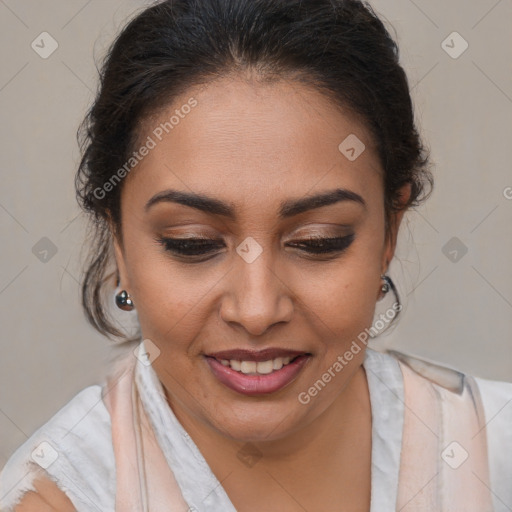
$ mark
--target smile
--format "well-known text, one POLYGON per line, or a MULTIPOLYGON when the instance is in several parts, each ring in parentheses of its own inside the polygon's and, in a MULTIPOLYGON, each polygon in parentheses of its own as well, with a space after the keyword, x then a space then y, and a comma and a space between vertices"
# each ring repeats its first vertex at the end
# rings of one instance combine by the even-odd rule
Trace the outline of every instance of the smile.
POLYGON ((311 354, 303 354, 292 357, 279 357, 264 361, 230 360, 224 359, 220 360, 210 356, 204 356, 214 376, 223 384, 233 390, 245 395, 257 395, 277 392, 295 380, 307 362, 311 358, 311 354))

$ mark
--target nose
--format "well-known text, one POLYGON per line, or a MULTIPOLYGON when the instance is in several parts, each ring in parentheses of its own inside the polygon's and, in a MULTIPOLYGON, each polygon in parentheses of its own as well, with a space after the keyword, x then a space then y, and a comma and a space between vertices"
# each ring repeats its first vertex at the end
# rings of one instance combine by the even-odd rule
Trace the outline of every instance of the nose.
POLYGON ((226 283, 227 289, 221 304, 221 317, 226 323, 239 325, 252 335, 259 336, 263 334, 275 324, 288 322, 292 319, 293 309, 292 291, 288 283, 284 283, 284 276, 279 276, 272 267, 270 256, 264 251, 257 259, 249 263, 238 257, 234 263, 235 267, 226 277, 226 283))

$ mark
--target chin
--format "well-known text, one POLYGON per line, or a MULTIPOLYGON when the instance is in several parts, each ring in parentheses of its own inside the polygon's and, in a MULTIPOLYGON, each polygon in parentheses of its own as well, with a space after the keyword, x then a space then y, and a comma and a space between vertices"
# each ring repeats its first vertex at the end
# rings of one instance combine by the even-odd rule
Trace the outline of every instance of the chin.
POLYGON ((244 443, 247 442, 265 442, 277 440, 285 437, 295 430, 299 429, 301 424, 306 422, 299 418, 295 418, 291 411, 287 411, 281 404, 274 409, 265 404, 265 412, 254 410, 254 405, 247 406, 252 409, 247 410, 242 407, 238 409, 238 414, 234 413, 234 409, 229 408, 230 414, 229 418, 217 418, 211 422, 215 429, 219 431, 225 436, 233 440, 244 443))

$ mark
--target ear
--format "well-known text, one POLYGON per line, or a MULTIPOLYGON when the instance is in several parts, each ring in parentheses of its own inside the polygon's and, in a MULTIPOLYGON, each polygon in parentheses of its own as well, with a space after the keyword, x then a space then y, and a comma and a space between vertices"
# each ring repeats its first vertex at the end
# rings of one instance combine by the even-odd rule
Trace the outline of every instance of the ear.
MULTIPOLYGON (((382 274, 385 274, 393 257, 395 252, 399 228, 404 214, 405 214, 406 209, 405 207, 400 209, 401 210, 392 214, 390 220, 389 231, 386 238, 386 244, 381 265, 382 274)), ((399 203, 404 206, 409 199, 411 194, 411 184, 408 183, 398 190, 399 203)))
POLYGON ((110 231, 112 236, 115 260, 118 271, 119 279, 119 285, 122 290, 129 290, 130 286, 128 276, 126 265, 124 249, 120 234, 117 230, 110 216, 109 215, 108 222, 110 231))

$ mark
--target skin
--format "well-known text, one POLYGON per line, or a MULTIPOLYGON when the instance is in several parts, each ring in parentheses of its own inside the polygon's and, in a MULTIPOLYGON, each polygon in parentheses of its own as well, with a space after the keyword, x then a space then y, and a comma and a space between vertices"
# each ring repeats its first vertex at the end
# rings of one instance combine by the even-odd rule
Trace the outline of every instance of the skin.
MULTIPOLYGON (((286 80, 266 85, 250 77, 227 77, 192 89, 143 124, 141 141, 193 96, 199 104, 167 134, 126 179, 121 195, 122 240, 115 239, 115 252, 122 288, 129 292, 136 307, 144 339, 148 338, 162 351, 153 364, 174 413, 196 443, 238 510, 332 510, 333 503, 343 502, 351 510, 369 510, 371 453, 371 412, 367 382, 362 364, 364 349, 306 406, 298 401, 298 394, 309 389, 372 321, 384 274, 394 254, 396 237, 403 213, 396 214, 386 238, 382 169, 369 134, 360 120, 309 86, 286 80), (203 354, 233 348, 263 349, 271 346, 307 351, 313 355, 295 380, 276 393, 259 396, 243 396, 216 380, 203 354), (237 216, 235 221, 172 202, 160 202, 145 211, 147 200, 168 189, 204 194, 233 205, 237 216), (281 202, 335 189, 342 188, 359 194, 367 205, 349 200, 311 210, 283 220, 277 216, 281 202), (153 239, 160 237, 212 237, 221 241, 221 247, 195 260, 172 255, 153 239), (355 239, 344 252, 317 257, 287 244, 312 236, 345 236, 354 233, 355 239), (356 134, 367 149, 352 163, 337 148, 349 134, 356 134), (248 237, 254 238, 264 251, 254 262, 248 264, 235 250, 248 237), (247 442, 263 455, 250 469, 236 455, 247 442)), ((403 188, 402 196, 406 201, 409 189, 403 188)))
MULTIPOLYGON (((382 169, 369 134, 362 121, 309 86, 290 81, 263 84, 248 76, 228 77, 192 89, 142 124, 141 142, 193 96, 198 103, 127 176, 121 194, 122 240, 116 237, 114 247, 122 288, 129 292, 136 308, 144 339, 150 339, 161 351, 152 364, 164 388, 169 405, 197 445, 238 511, 251 512, 263 510, 328 512, 343 504, 346 511, 369 511, 371 467, 371 409, 362 349, 307 405, 297 400, 300 393, 308 390, 371 324, 383 274, 393 258, 398 230, 404 211, 394 215, 388 233, 385 227, 382 169), (313 355, 295 380, 277 392, 260 396, 244 396, 230 389, 215 379, 203 354, 233 348, 263 349, 269 346, 307 351, 313 355), (172 202, 159 202, 146 211, 144 206, 153 195, 168 189, 201 193, 233 205, 237 217, 235 221, 172 202), (281 202, 329 191, 339 187, 361 195, 366 205, 350 200, 310 210, 283 220, 277 215, 281 202), (210 255, 187 259, 168 252, 153 239, 160 237, 210 237, 222 242, 210 255), (318 256, 288 245, 312 236, 331 237, 353 234, 355 238, 344 251, 318 256), (337 146, 350 134, 354 133, 367 148, 353 163, 340 153, 337 146), (248 236, 254 238, 264 251, 251 264, 242 259, 235 250, 248 236), (252 466, 243 463, 237 455, 250 447, 261 455, 252 466)), ((15 510, 74 510, 70 502, 51 481, 42 478, 15 510)), ((405 202, 411 189, 404 187, 402 197, 405 202)))
POLYGON ((34 482, 34 488, 36 492, 31 491, 25 494, 22 501, 14 508, 15 512, 75 512, 76 510, 69 498, 60 490, 54 482, 45 477, 38 477, 34 482))

